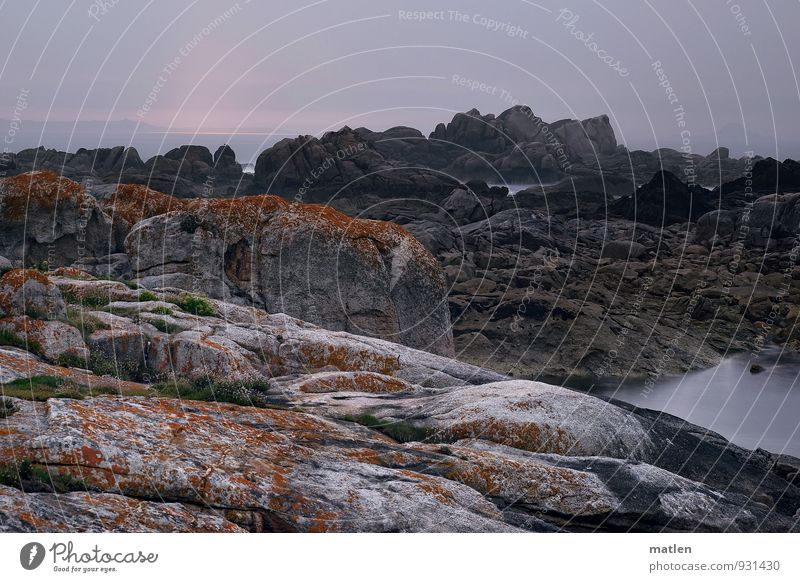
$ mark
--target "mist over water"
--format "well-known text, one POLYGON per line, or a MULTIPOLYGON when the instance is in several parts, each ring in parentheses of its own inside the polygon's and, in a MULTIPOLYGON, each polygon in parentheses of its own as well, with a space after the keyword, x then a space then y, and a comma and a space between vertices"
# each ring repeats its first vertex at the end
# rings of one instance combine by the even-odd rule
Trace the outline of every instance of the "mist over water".
POLYGON ((739 354, 726 358, 716 367, 660 379, 648 394, 642 381, 599 383, 591 388, 590 393, 614 398, 645 408, 663 411, 719 433, 734 443, 749 449, 762 448, 773 452, 800 456, 800 360, 773 347, 755 359, 749 353, 739 354), (749 369, 756 362, 765 368, 762 372, 754 374, 749 369))

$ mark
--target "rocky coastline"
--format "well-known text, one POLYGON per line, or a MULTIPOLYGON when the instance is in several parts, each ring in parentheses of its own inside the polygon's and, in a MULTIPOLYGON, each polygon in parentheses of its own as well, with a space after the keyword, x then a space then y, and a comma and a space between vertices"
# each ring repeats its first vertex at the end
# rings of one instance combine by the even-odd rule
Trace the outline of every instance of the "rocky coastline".
POLYGON ((757 353, 770 343, 798 351, 800 163, 757 158, 732 159, 723 147, 708 156, 685 156, 677 152, 631 152, 617 142, 606 116, 546 123, 520 105, 495 116, 469 110, 425 135, 408 127, 375 132, 360 127, 284 140, 260 154, 253 175, 243 173, 232 149, 185 146, 143 162, 133 148, 63 152, 30 149, 10 156, 0 192, 0 531, 797 531, 800 526, 800 460, 762 450, 750 451, 675 417, 570 390, 541 380, 661 376, 714 365, 733 350, 757 353), (495 182, 537 183, 514 194, 495 182))

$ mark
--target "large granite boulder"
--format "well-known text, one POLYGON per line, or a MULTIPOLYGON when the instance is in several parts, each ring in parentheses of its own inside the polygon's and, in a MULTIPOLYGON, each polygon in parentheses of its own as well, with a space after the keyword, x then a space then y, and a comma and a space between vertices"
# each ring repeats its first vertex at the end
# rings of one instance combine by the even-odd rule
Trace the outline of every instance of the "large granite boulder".
POLYGON ((110 222, 95 199, 85 191, 83 186, 49 171, 35 171, 0 180, 0 254, 14 261, 19 261, 31 266, 44 261, 51 267, 69 265, 83 256, 105 255, 114 250, 110 222))
MULTIPOLYGON (((412 235, 396 224, 351 218, 325 206, 292 204, 277 196, 258 196, 229 200, 199 200, 168 205, 175 210, 138 221, 124 243, 137 279, 147 287, 173 286, 300 317, 330 329, 380 337, 443 354, 453 353, 444 276, 435 259, 412 235)), ((133 210, 158 211, 135 204, 133 210)))
POLYGON ((751 244, 759 246, 766 246, 771 241, 777 241, 785 238, 788 246, 793 246, 800 229, 800 193, 788 193, 786 194, 770 194, 757 199, 750 210, 749 215, 742 213, 738 217, 737 227, 738 231, 737 235, 751 244))
POLYGON ((17 268, 4 273, 0 279, 0 316, 22 316, 29 315, 38 319, 57 319, 63 317, 66 311, 66 306, 59 288, 44 274, 36 270, 17 268))
POLYGON ((696 224, 695 235, 700 242, 711 240, 714 236, 727 237, 731 236, 736 229, 738 213, 731 210, 714 210, 699 217, 696 224))
POLYGON ((213 160, 214 176, 226 180, 241 180, 243 173, 242 166, 236 160, 236 156, 234 151, 229 145, 225 144, 217 149, 214 155, 213 160))
POLYGON ((800 193, 772 193, 757 198, 747 206, 733 210, 716 210, 706 213, 698 219, 695 231, 695 237, 700 242, 712 241, 717 237, 726 240, 736 240, 754 247, 776 246, 785 250, 793 246, 800 226, 800 193))

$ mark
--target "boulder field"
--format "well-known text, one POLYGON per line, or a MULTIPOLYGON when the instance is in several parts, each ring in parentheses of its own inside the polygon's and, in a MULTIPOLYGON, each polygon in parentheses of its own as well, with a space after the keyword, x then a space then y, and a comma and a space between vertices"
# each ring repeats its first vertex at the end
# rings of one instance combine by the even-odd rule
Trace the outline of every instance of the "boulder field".
POLYGON ((638 531, 798 531, 800 515, 799 460, 739 448, 715 434, 672 417, 630 407, 545 383, 510 379, 494 372, 382 339, 329 330, 292 317, 169 288, 132 288, 69 267, 46 273, 13 269, 0 278, 3 323, 18 331, 0 347, 0 531, 296 531, 381 532, 638 531), (24 335, 29 320, 73 329, 70 355, 57 355, 60 339, 55 334, 24 335), (41 309, 43 300, 58 307, 41 309))
POLYGON ((797 193, 751 194, 746 205, 737 195, 720 199, 718 193, 684 183, 671 173, 661 171, 631 194, 618 197, 602 194, 603 185, 577 181, 529 188, 509 196, 506 189, 469 181, 437 204, 419 205, 400 200, 362 210, 370 218, 395 221, 415 235, 442 264, 449 282, 448 296, 457 358, 516 377, 592 382, 599 378, 654 378, 717 365, 730 352, 747 351, 757 354, 774 344, 796 352, 800 346, 798 319, 800 315, 800 268, 796 262, 800 216, 797 193))
MULTIPOLYGON (((716 365, 727 352, 747 350, 757 354, 774 343, 796 351, 800 295, 800 268, 796 267, 797 193, 763 194, 778 166, 782 188, 792 187, 792 161, 759 160, 753 166, 754 193, 739 192, 734 182, 716 191, 688 185, 664 170, 633 191, 620 176, 571 178, 550 186, 531 187, 509 196, 508 189, 473 180, 430 198, 381 198, 379 193, 326 198, 327 206, 299 203, 270 195, 180 199, 138 184, 113 185, 99 200, 74 182, 47 172, 20 174, 0 183, 0 203, 5 227, 0 234, 0 257, 9 256, 10 264, 72 266, 103 278, 133 280, 146 287, 177 287, 234 303, 292 315, 329 329, 382 338, 449 356, 516 377, 586 382, 605 377, 655 377, 716 365)), ((321 140, 398 144, 416 138, 398 129, 385 143, 356 129, 321 140)))
MULTIPOLYGON (((516 377, 583 382, 605 377, 655 377, 716 365, 731 350, 758 353, 773 343, 798 350, 797 319, 800 314, 800 268, 796 267, 797 193, 736 193, 735 184, 714 192, 684 183, 666 170, 626 195, 625 181, 581 179, 523 190, 510 197, 507 189, 472 180, 432 199, 400 198, 378 201, 374 195, 334 197, 326 207, 266 195, 180 199, 137 184, 114 185, 99 201, 74 182, 47 172, 21 174, 0 183, 0 209, 4 210, 0 254, 13 264, 72 266, 102 278, 136 281, 146 287, 177 287, 234 303, 289 314, 330 329, 378 337, 460 359, 516 377), (361 218, 349 218, 336 208, 361 218)), ((759 191, 765 190, 774 160, 760 160, 753 169, 759 191)), ((780 163, 783 186, 790 187, 792 163, 780 163)), ((400 131, 396 140, 412 139, 400 131)))

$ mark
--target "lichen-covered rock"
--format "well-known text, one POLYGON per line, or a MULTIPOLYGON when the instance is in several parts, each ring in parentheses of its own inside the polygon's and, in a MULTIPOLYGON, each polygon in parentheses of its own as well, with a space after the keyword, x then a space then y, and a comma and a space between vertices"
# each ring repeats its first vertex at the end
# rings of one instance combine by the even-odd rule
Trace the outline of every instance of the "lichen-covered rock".
POLYGON ((178 305, 186 295, 178 289, 156 290, 157 301, 136 301, 139 292, 117 282, 54 277, 55 281, 79 303, 83 302, 83 316, 102 324, 101 328, 89 331, 86 343, 93 353, 119 366, 122 371, 190 377, 209 377, 222 380, 231 375, 237 378, 254 377, 278 377, 319 372, 330 372, 329 385, 341 389, 350 381, 390 390, 412 385, 443 387, 500 380, 501 375, 437 355, 378 339, 354 335, 346 332, 332 332, 282 314, 268 314, 261 310, 234 305, 215 300, 207 300, 217 315, 201 316, 186 312, 178 305), (107 299, 119 296, 98 311, 93 307, 90 298, 107 299))
POLYGON ((28 265, 46 261, 50 268, 70 264, 85 255, 95 256, 104 255, 112 251, 111 224, 94 198, 85 191, 84 187, 51 171, 33 171, 0 180, 0 212, 2 228, 0 228, 0 253, 15 261, 23 261, 28 265))
POLYGON ((197 200, 178 205, 180 209, 150 217, 138 222, 124 242, 134 271, 140 282, 152 287, 176 286, 206 293, 212 297, 245 303, 300 317, 330 329, 378 337, 441 354, 453 354, 444 276, 437 262, 414 237, 397 225, 378 221, 353 219, 326 206, 293 204, 274 196, 259 196, 228 200, 197 200))
POLYGON ((177 503, 162 503, 140 500, 115 494, 92 492, 73 492, 65 494, 43 493, 24 493, 17 489, 0 485, 0 532, 8 533, 13 532, 39 533, 43 531, 55 533, 126 532, 199 533, 203 532, 232 533, 245 531, 227 520, 218 512, 177 503))
POLYGON ((98 278, 122 280, 128 280, 132 279, 132 274, 128 257, 125 253, 113 253, 108 255, 97 257, 85 257, 75 262, 72 266, 89 274, 98 278))
POLYGON ((201 378, 210 377, 214 378, 237 379, 255 378, 261 376, 251 361, 257 359, 249 352, 243 349, 236 343, 222 336, 211 335, 193 331, 185 331, 175 335, 170 341, 171 365, 171 371, 180 376, 192 378, 201 378))
MULTIPOLYGON (((595 516, 611 513, 619 507, 620 501, 593 472, 560 467, 549 462, 545 458, 527 454, 514 448, 488 443, 477 443, 470 441, 460 441, 446 447, 446 456, 439 463, 437 469, 451 479, 464 483, 490 497, 503 499, 507 505, 522 504, 542 511, 571 516, 595 516)), ((433 452, 441 452, 442 446, 415 444, 412 447, 433 452)))
POLYGON ((525 450, 575 456, 588 455, 602 455, 622 458, 643 459, 649 451, 651 444, 646 432, 636 419, 613 405, 593 397, 563 388, 538 382, 518 381, 506 381, 450 391, 434 400, 426 412, 428 424, 445 432, 453 438, 479 438, 525 450))
MULTIPOLYGON (((534 453, 484 441, 467 440, 449 444, 397 444, 377 432, 299 412, 157 398, 98 397, 90 401, 51 399, 42 404, 15 400, 19 410, 6 419, 0 438, 0 456, 7 471, 25 462, 31 467, 48 468, 55 479, 84 493, 59 496, 36 494, 30 499, 37 520, 39 508, 64 500, 67 515, 50 522, 43 516, 39 526, 49 532, 68 527, 89 531, 158 531, 168 523, 187 531, 231 531, 235 525, 253 531, 512 531, 516 528, 538 531, 604 529, 639 531, 791 531, 798 524, 754 498, 715 490, 651 465, 621 459, 534 453), (100 511, 78 519, 71 511, 97 496, 100 511), (139 498, 162 501, 137 508, 143 515, 141 523, 128 519, 139 498)), ((18 512, 21 492, 0 488, 0 527, 23 532, 32 520, 18 512)))
POLYGON ((136 184, 120 184, 112 195, 104 200, 102 204, 103 210, 111 217, 115 224, 119 223, 120 227, 124 229, 126 235, 134 225, 144 219, 175 210, 182 209, 183 201, 172 196, 152 189, 144 185, 136 184))
MULTIPOLYGON (((67 515, 41 528, 139 531, 127 517, 140 499, 162 501, 137 508, 147 516, 140 528, 157 530, 173 523, 178 530, 325 531, 587 531, 795 531, 800 493, 794 480, 799 460, 740 449, 713 433, 660 413, 646 411, 543 383, 508 380, 495 373, 385 340, 326 330, 292 317, 208 299, 209 316, 185 311, 180 289, 161 289, 147 299, 123 285, 61 270, 54 280, 87 298, 109 290, 122 296, 99 311, 83 311, 94 327, 87 332, 91 360, 115 365, 114 375, 130 374, 144 380, 201 379, 205 382, 256 381, 249 402, 265 409, 221 402, 201 402, 163 397, 163 385, 150 387, 79 369, 55 366, 18 348, 0 347, 0 382, 50 375, 84 388, 77 401, 53 397, 43 403, 11 398, 11 412, 0 422, 0 465, 9 475, 22 466, 56 472, 55 481, 88 497, 70 493, 64 499, 67 515), (80 519, 71 513, 98 494, 118 496, 97 498, 101 513, 80 519), (196 506, 206 507, 209 513, 193 514, 196 506), (120 397, 95 396, 111 390, 120 397)), ((5 518, 0 508, 0 528, 25 531, 32 521, 18 512, 15 498, 5 518)), ((30 502, 44 511, 61 496, 22 481, 24 491, 41 491, 30 502)), ((5 396, 28 397, 24 384, 16 383, 5 396)), ((40 397, 32 380, 30 399, 40 397)))
MULTIPOLYGON (((734 494, 723 493, 651 465, 603 457, 570 457, 529 452, 485 441, 458 441, 447 447, 447 456, 436 466, 442 473, 502 502, 505 518, 516 525, 525 526, 531 521, 531 514, 568 529, 643 531, 787 531, 795 527, 791 518, 779 514, 754 500, 743 500, 734 494)), ((431 445, 412 445, 425 450, 439 450, 431 445)))
POLYGON ((293 383, 293 388, 305 393, 327 393, 350 392, 383 393, 414 392, 414 388, 411 384, 400 379, 372 372, 322 372, 317 374, 305 375, 293 383))
POLYGON ((165 346, 166 340, 165 334, 145 322, 136 323, 127 318, 110 313, 88 311, 87 315, 101 322, 104 327, 91 332, 86 342, 92 354, 106 362, 109 369, 113 369, 115 374, 119 376, 137 375, 144 376, 158 363, 162 363, 165 369, 169 368, 170 352, 165 346))
POLYGON ((120 282, 105 280, 96 280, 54 274, 49 276, 50 280, 71 303, 91 307, 117 301, 124 301, 135 300, 141 292, 132 289, 120 282))
POLYGON ((30 346, 35 346, 40 350, 40 354, 50 360, 55 360, 66 354, 85 359, 90 355, 82 335, 79 330, 72 326, 59 321, 45 321, 25 316, 16 317, 0 319, 0 330, 11 333, 24 340, 30 346))
POLYGON ((87 389, 91 391, 98 390, 107 391, 112 390, 117 393, 124 394, 139 394, 146 391, 146 385, 109 376, 99 376, 87 370, 79 368, 71 368, 50 364, 22 349, 0 346, 0 385, 16 380, 30 378, 38 376, 49 376, 63 379, 65 381, 87 389))
POLYGON ((354 444, 390 455, 394 449, 402 459, 402 450, 385 439, 298 412, 254 409, 230 405, 158 399, 97 398, 90 402, 52 399, 42 406, 27 406, 10 418, 17 426, 41 420, 40 434, 29 440, 24 431, 3 440, 8 447, 12 439, 19 457, 81 480, 91 488, 136 497, 195 504, 223 511, 227 518, 253 530, 286 531, 510 531, 496 507, 470 487, 442 478, 379 465, 353 448, 354 444))
POLYGON ((0 316, 18 316, 27 315, 40 319, 58 319, 64 317, 66 310, 66 305, 59 289, 44 273, 30 269, 13 269, 0 276, 0 316))
POLYGON ((408 421, 436 432, 440 437, 448 440, 481 439, 523 450, 572 456, 599 455, 642 460, 650 457, 654 449, 651 440, 636 416, 600 399, 560 387, 542 383, 516 380, 419 392, 415 394, 358 394, 367 391, 351 390, 351 394, 317 392, 313 396, 295 395, 295 399, 304 406, 312 406, 322 414, 341 417, 363 414, 408 421))

